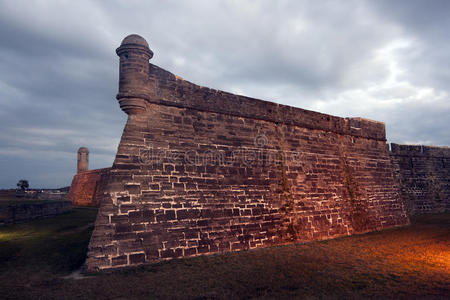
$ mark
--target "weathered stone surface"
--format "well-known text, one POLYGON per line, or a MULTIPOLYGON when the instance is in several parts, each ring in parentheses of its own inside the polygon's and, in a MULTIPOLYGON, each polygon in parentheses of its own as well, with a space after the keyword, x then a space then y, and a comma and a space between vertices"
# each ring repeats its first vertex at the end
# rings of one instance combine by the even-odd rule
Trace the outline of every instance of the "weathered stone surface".
POLYGON ((77 173, 79 173, 83 171, 87 171, 89 168, 89 152, 88 148, 84 147, 80 147, 78 151, 77 152, 77 173))
POLYGON ((67 199, 71 201, 73 206, 98 206, 101 195, 104 191, 107 183, 110 168, 105 168, 101 169, 98 169, 78 172, 73 178, 69 192, 67 195, 67 199))
POLYGON ((409 214, 437 213, 442 212, 450 212, 450 148, 418 145, 407 145, 391 144, 391 157, 397 172, 397 176, 400 183, 402 196, 409 214))
POLYGON ((129 116, 100 204, 99 215, 89 248, 87 266, 90 271, 196 255, 226 252, 297 242, 325 239, 408 224, 409 220, 399 194, 398 182, 395 178, 385 138, 384 123, 357 118, 341 118, 201 87, 185 81, 158 67, 148 63, 151 52, 140 39, 135 38, 140 43, 128 45, 125 40, 117 51, 120 57, 120 83, 118 99, 122 108, 129 116))

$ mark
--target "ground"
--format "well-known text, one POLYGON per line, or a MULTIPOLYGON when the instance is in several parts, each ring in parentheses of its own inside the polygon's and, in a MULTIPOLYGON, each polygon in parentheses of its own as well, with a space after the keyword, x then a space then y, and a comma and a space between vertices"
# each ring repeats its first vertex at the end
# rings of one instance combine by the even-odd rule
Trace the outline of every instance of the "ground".
POLYGON ((305 298, 309 299, 324 298, 411 298, 442 299, 450 296, 450 214, 429 215, 412 218, 412 225, 385 231, 325 241, 276 247, 218 255, 176 260, 136 268, 91 274, 81 279, 64 278, 79 268, 83 262, 96 214, 96 209, 79 208, 70 213, 42 220, 0 228, 0 294, 3 299, 133 299, 163 298, 194 299, 217 298, 235 299, 240 298, 305 298))

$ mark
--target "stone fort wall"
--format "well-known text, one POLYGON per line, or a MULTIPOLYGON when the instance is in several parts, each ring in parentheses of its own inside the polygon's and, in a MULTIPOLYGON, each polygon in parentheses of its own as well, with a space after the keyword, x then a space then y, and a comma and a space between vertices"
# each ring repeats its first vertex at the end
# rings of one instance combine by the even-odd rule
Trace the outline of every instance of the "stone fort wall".
POLYGON ((201 87, 184 80, 148 62, 153 54, 144 39, 133 35, 126 38, 116 52, 120 55, 119 105, 129 116, 119 145, 117 154, 101 197, 99 212, 89 248, 87 267, 90 271, 140 264, 181 257, 218 253, 290 243, 324 239, 404 225, 409 223, 400 195, 385 137, 385 128, 383 123, 358 118, 341 118, 201 87))
POLYGON ((429 213, 450 212, 450 147, 440 147, 416 145, 405 145, 391 144, 391 151, 393 164, 397 171, 402 197, 407 209, 408 213, 412 215, 417 214, 429 213))
POLYGON ((105 188, 110 168, 105 168, 101 169, 98 169, 82 171, 78 172, 73 178, 69 191, 67 195, 67 199, 70 200, 73 206, 98 206, 102 194, 105 188))

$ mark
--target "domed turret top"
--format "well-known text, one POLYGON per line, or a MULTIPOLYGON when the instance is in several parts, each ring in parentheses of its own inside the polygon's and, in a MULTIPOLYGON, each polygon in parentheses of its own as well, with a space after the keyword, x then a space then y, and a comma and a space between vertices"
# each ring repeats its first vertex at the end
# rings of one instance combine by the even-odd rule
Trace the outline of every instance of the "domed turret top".
POLYGON ((149 46, 146 40, 142 37, 136 34, 131 34, 124 38, 121 44, 121 46, 131 44, 143 46, 149 48, 149 46))
POLYGON ((88 148, 84 147, 80 147, 78 150, 79 153, 89 153, 89 152, 88 148))
POLYGON ((136 34, 131 34, 124 38, 119 48, 116 49, 116 53, 120 56, 121 54, 126 53, 129 51, 136 51, 139 53, 143 53, 147 55, 149 59, 153 57, 153 53, 148 44, 146 40, 142 37, 136 34))

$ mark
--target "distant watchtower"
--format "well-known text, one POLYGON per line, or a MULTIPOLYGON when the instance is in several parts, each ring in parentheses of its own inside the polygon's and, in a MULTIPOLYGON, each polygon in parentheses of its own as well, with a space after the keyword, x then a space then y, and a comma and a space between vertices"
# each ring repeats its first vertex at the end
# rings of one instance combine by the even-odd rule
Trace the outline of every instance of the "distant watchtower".
POLYGON ((77 160, 77 173, 79 173, 82 171, 86 171, 88 170, 89 160, 89 152, 88 148, 84 147, 82 147, 78 149, 77 160))
POLYGON ((145 112, 147 106, 146 103, 147 94, 149 86, 149 60, 153 57, 153 53, 150 49, 148 44, 145 39, 138 35, 133 34, 126 37, 122 42, 119 48, 116 49, 116 53, 120 57, 119 84, 119 92, 116 98, 118 99, 121 109, 126 113, 130 115, 137 114, 145 112))

